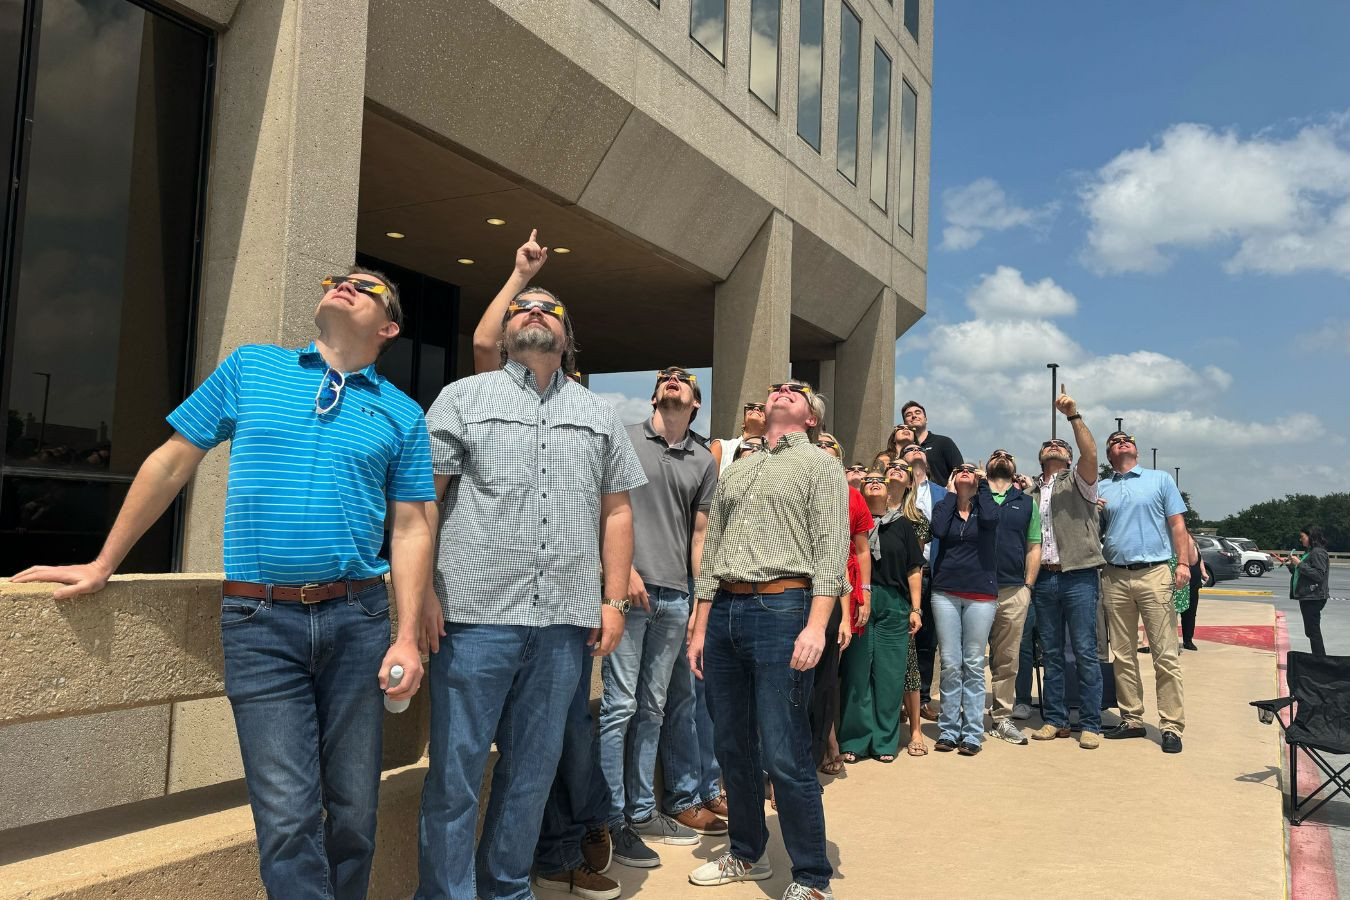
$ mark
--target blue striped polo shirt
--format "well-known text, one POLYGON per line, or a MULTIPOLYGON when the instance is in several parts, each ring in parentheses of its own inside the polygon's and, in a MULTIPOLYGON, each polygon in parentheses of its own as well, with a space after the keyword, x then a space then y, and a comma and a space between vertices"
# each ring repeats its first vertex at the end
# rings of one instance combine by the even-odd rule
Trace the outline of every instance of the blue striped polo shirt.
POLYGON ((312 342, 304 351, 267 345, 247 345, 235 350, 168 418, 169 425, 203 451, 231 439, 224 527, 224 567, 226 579, 287 585, 373 577, 387 572, 390 564, 380 557, 387 501, 427 501, 435 499, 427 429, 421 407, 377 373, 373 365, 347 375, 337 406, 322 416, 316 413, 315 397, 328 366, 312 342))

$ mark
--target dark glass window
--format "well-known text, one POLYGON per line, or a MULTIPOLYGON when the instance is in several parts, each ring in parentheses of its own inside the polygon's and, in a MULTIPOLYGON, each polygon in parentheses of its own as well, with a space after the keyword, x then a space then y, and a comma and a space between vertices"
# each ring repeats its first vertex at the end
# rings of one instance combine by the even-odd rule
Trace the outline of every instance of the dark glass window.
POLYGON ((397 285, 404 314, 404 323, 400 335, 379 360, 377 367, 381 374, 426 409, 434 402, 443 387, 453 379, 457 361, 459 287, 420 273, 359 253, 356 258, 358 265, 383 272, 397 285))
POLYGON ((841 3, 840 34, 839 93, 837 133, 837 169, 851 182, 856 183, 859 106, 861 21, 848 5, 841 3))
POLYGON ((726 23, 726 0, 691 0, 690 13, 690 36, 719 63, 724 63, 725 55, 726 23))
POLYGON ((908 233, 912 235, 914 230, 914 211, 916 151, 917 109, 918 103, 916 91, 902 78, 901 115, 901 126, 900 131, 901 153, 899 179, 898 224, 908 233))
POLYGON ((819 153, 821 147, 821 83, 823 67, 823 27, 824 5, 823 0, 799 0, 799 15, 797 134, 819 153))
POLYGON ((751 0, 750 61, 750 91, 772 109, 777 111, 779 63, 779 45, 781 10, 781 0, 751 0))
MULTIPOLYGON (((164 417, 186 394, 199 260, 202 168, 212 37, 177 20, 122 0, 43 0, 25 73, 32 90, 17 101, 28 113, 14 214, 6 217, 3 341, 0 392, 8 418, 0 475, 0 575, 37 562, 57 564, 87 561, 96 554, 144 457, 172 433, 164 417)), ((175 564, 176 513, 163 518, 137 545, 122 568, 126 571, 169 571, 175 564)))
POLYGON ((919 39, 920 0, 904 0, 904 26, 917 43, 919 39))
POLYGON ((873 94, 871 136, 871 169, 870 194, 872 202, 884 210, 887 206, 890 122, 891 80, 892 62, 877 43, 874 48, 873 94))

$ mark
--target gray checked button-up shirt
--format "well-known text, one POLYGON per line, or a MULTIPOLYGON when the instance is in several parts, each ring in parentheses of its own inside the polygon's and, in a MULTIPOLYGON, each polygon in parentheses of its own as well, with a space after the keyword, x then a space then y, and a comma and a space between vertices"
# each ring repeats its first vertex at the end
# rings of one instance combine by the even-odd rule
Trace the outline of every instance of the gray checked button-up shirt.
POLYGON ((696 596, 712 600, 720 580, 764 582, 787 576, 806 576, 812 580, 812 596, 841 596, 849 590, 845 569, 850 543, 847 519, 848 491, 842 467, 836 459, 815 447, 801 431, 782 436, 770 452, 750 454, 730 465, 717 484, 709 520, 696 596))
POLYGON ((543 626, 567 624, 589 628, 599 626, 601 594, 599 536, 601 494, 626 492, 647 482, 643 470, 613 406, 556 371, 541 393, 530 370, 513 360, 504 369, 459 380, 445 387, 427 415, 434 473, 456 477, 447 491, 439 531, 433 584, 447 622, 543 626))

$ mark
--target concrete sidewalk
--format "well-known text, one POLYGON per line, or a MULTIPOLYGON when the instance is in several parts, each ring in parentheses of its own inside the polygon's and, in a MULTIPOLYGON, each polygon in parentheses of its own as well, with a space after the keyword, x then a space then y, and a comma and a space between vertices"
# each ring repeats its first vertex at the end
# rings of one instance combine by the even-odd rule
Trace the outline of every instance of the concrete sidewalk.
MULTIPOLYGON (((977 758, 932 753, 922 758, 901 757, 893 764, 859 762, 825 788, 830 856, 838 871, 833 887, 837 897, 871 900, 900 897, 988 898, 1103 896, 1126 898, 1284 898, 1285 856, 1279 773, 1278 729, 1260 724, 1248 701, 1277 696, 1274 649, 1253 648, 1252 634, 1273 635, 1273 612, 1269 604, 1231 601, 1204 607, 1206 629, 1198 637, 1199 651, 1183 653, 1187 718, 1183 754, 1162 755, 1153 726, 1148 740, 1106 742, 1096 751, 1082 751, 1072 739, 1016 747, 991 738, 977 758)), ((615 864, 608 873, 622 882, 625 896, 654 900, 670 897, 778 898, 792 878, 774 813, 769 812, 771 881, 698 889, 686 883, 689 870, 725 849, 725 839, 708 838, 695 848, 657 846, 664 865, 646 872, 615 864)), ((1140 657, 1150 718, 1154 715, 1151 662, 1140 657)), ((930 746, 936 735, 932 722, 925 725, 930 746)))

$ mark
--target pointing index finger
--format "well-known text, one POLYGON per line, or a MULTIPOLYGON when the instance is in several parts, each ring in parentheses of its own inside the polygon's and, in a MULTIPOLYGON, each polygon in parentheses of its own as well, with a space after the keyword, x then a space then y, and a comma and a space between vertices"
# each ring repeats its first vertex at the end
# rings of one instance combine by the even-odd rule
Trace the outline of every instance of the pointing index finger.
POLYGON ((532 228, 529 240, 532 244, 537 242, 537 229, 532 228))

